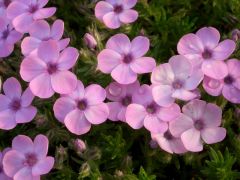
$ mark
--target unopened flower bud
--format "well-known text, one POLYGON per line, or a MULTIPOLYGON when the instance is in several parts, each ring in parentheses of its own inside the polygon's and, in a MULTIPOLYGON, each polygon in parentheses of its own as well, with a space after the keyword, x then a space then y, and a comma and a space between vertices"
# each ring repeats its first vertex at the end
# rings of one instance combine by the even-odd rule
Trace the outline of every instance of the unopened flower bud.
POLYGON ((149 144, 152 149, 154 149, 158 148, 158 144, 157 141, 153 140, 151 140, 149 144))
POLYGON ((56 157, 55 165, 57 169, 62 169, 64 164, 64 162, 67 158, 68 154, 67 153, 67 149, 60 145, 60 146, 56 148, 56 153, 55 157, 56 157))
POLYGON ((80 169, 79 176, 79 177, 84 178, 89 176, 90 174, 90 169, 91 171, 90 166, 86 161, 85 163, 83 163, 80 169))
POLYGON ((96 45, 97 47, 97 42, 93 36, 91 34, 87 33, 83 36, 85 37, 83 38, 86 45, 87 46, 91 49, 95 49, 96 45))
POLYGON ((74 146, 78 153, 81 153, 85 151, 86 150, 86 146, 85 142, 80 139, 76 139, 74 142, 74 146))
POLYGON ((234 29, 231 33, 231 39, 235 41, 235 42, 239 40, 240 36, 240 31, 238 29, 234 29))

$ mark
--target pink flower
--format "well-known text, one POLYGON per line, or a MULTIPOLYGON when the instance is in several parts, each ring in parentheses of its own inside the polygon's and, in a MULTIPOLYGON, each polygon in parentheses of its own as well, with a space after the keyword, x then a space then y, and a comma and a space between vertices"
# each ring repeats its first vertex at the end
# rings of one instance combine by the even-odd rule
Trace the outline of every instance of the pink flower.
POLYGON ((65 95, 61 97, 55 102, 54 107, 54 112, 55 116, 60 122, 64 123, 68 130, 73 133, 79 135, 87 133, 90 129, 92 124, 96 125, 102 123, 107 120, 109 114, 109 110, 107 106, 103 101, 104 101, 106 97, 106 93, 104 89, 99 85, 93 84, 89 86, 84 89, 84 86, 81 81, 78 81, 77 87, 71 94, 65 95))
POLYGON ((15 30, 9 22, 9 21, 1 17, 0 20, 0 58, 2 57, 6 57, 10 55, 13 52, 14 48, 14 44, 17 42, 22 38, 22 34, 16 31, 15 30))
POLYGON ((207 144, 211 144, 216 143, 221 141, 225 138, 226 134, 226 129, 219 127, 221 123, 222 116, 222 112, 221 108, 214 104, 210 103, 207 104, 205 101, 199 100, 193 100, 187 104, 182 108, 183 114, 174 121, 170 121, 169 127, 171 134, 176 137, 180 137, 184 145, 187 150, 195 152, 202 151, 203 147, 202 141, 207 144))
POLYGON ((13 0, 0 0, 0 16, 5 16, 6 18, 6 12, 7 8, 11 2, 15 1, 13 0))
POLYGON ((47 137, 43 135, 37 135, 33 141, 28 137, 24 135, 19 135, 13 139, 12 144, 12 149, 6 153, 3 159, 3 166, 4 170, 8 176, 13 178, 15 180, 40 180, 40 175, 46 174, 50 172, 50 171, 53 167, 54 163, 54 158, 49 156, 47 156, 49 142, 47 137))
POLYGON ((137 74, 150 73, 156 65, 156 63, 154 59, 150 57, 141 57, 146 54, 149 49, 149 39, 143 36, 139 36, 135 38, 130 42, 129 38, 124 34, 117 34, 109 39, 106 45, 106 49, 100 52, 98 56, 98 67, 103 73, 110 74, 110 72, 114 80, 121 84, 131 84, 137 80, 137 74))
POLYGON ((22 54, 24 54, 26 56, 38 48, 42 41, 54 40, 58 41, 59 50, 61 51, 62 50, 66 48, 70 41, 70 39, 69 38, 63 39, 61 39, 63 35, 64 31, 64 23, 62 20, 58 20, 54 21, 53 25, 50 27, 48 23, 44 20, 40 20, 36 21, 30 26, 29 31, 30 36, 23 39, 21 46, 22 54))
POLYGON ((177 104, 173 104, 169 107, 161 107, 154 102, 152 95, 152 91, 150 86, 146 85, 142 85, 138 92, 135 96, 137 103, 133 104, 131 104, 127 107, 126 114, 126 121, 131 127, 135 129, 139 129, 143 127, 143 126, 152 133, 163 133, 167 131, 168 127, 168 122, 175 119, 176 118, 180 115, 180 108, 177 104))
POLYGON ((240 103, 240 61, 236 59, 231 59, 227 61, 226 64, 228 68, 228 74, 222 79, 218 79, 220 80, 215 79, 205 76, 203 82, 203 86, 206 92, 211 95, 214 96, 218 96, 222 93, 225 98, 229 101, 233 103, 240 103))
POLYGON ((109 108, 109 112, 110 112, 108 119, 112 120, 113 121, 117 121, 119 120, 125 122, 126 120, 125 113, 126 115, 126 109, 128 105, 135 102, 133 96, 136 91, 140 88, 140 83, 137 81, 133 83, 128 85, 123 85, 119 84, 116 82, 112 82, 106 89, 107 94, 107 98, 114 102, 108 102, 107 104, 109 108))
POLYGON ((102 1, 98 2, 95 8, 95 16, 107 26, 108 28, 115 29, 119 28, 121 25, 122 24, 128 24, 134 22, 138 17, 138 12, 134 10, 130 9, 132 8, 136 5, 137 1, 138 0, 105 0, 107 1, 102 1))
POLYGON ((177 55, 170 58, 169 63, 162 64, 154 69, 151 77, 151 81, 154 85, 152 90, 153 94, 153 97, 157 104, 161 106, 169 106, 176 100, 174 99, 179 99, 184 101, 188 101, 193 99, 198 96, 194 91, 199 85, 203 78, 203 73, 199 70, 193 72, 192 66, 188 59, 181 55, 177 55))
POLYGON ((56 92, 62 94, 67 94, 71 92, 76 88, 77 82, 77 78, 73 73, 68 70, 73 67, 77 60, 79 55, 77 49, 69 47, 60 52, 59 47, 57 41, 50 40, 45 42, 45 41, 41 43, 36 53, 33 53, 29 56, 24 59, 22 63, 20 68, 20 72, 21 76, 25 81, 30 82, 29 86, 34 95, 43 98, 48 98, 52 96, 56 92))
POLYGON ((152 139, 157 142, 160 147, 165 151, 172 154, 174 153, 178 154, 182 154, 187 152, 187 151, 182 142, 180 138, 173 136, 169 130, 165 131, 167 132, 161 133, 151 134, 152 139))
POLYGON ((43 8, 48 2, 48 0, 18 0, 13 2, 8 6, 7 11, 7 15, 9 19, 12 19, 12 21, 14 28, 18 31, 22 33, 25 33, 29 31, 29 28, 34 21, 44 19, 50 17, 56 12, 56 8, 55 7, 47 8, 43 8))
POLYGON ((219 43, 220 37, 218 30, 212 27, 206 27, 199 29, 195 35, 191 33, 183 36, 180 40, 177 46, 178 53, 185 56, 190 59, 194 66, 195 67, 200 67, 205 75, 217 79, 222 79, 227 73, 227 68, 223 61, 227 59, 234 51, 236 46, 234 41, 228 39, 223 41, 219 43))
POLYGON ((32 121, 35 116, 37 112, 37 109, 33 106, 31 104, 34 98, 34 97, 30 89, 28 87, 22 94, 22 89, 20 83, 13 77, 6 80, 3 85, 3 90, 5 94, 6 95, 0 94, 0 129, 8 130, 12 129, 19 123, 26 123, 32 121))
POLYGON ((91 49, 95 49, 96 45, 97 47, 97 42, 93 36, 91 34, 87 33, 84 35, 84 39, 83 37, 85 45, 91 49))
POLYGON ((4 149, 1 153, 0 151, 0 179, 3 180, 11 180, 11 178, 7 176, 5 172, 4 173, 3 165, 3 161, 2 163, 3 159, 3 158, 7 151, 9 151, 10 148, 8 148, 4 149))

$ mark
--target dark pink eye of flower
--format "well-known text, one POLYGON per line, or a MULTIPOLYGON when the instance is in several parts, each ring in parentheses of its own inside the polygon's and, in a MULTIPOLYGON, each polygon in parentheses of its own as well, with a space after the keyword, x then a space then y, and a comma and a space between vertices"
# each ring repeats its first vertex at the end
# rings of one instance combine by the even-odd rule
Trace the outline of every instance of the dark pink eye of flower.
POLYGON ((172 87, 175 89, 181 89, 183 86, 183 82, 179 80, 176 80, 172 83, 172 87))
POLYGON ((30 153, 26 155, 26 159, 24 163, 24 165, 30 166, 30 167, 34 166, 37 162, 38 160, 36 154, 30 153))
POLYGON ((123 10, 123 6, 121 5, 116 5, 114 8, 114 12, 118 14, 120 14, 123 10))
POLYGON ((50 64, 52 63, 48 64, 47 69, 47 70, 49 74, 53 74, 56 73, 57 69, 58 70, 57 64, 50 64))
POLYGON ((202 120, 198 120, 194 122, 194 127, 198 130, 202 130, 204 127, 205 126, 203 121, 202 120))
POLYGON ((83 110, 81 111, 86 110, 87 106, 88 106, 87 102, 84 98, 83 100, 80 100, 77 104, 78 109, 83 110))
POLYGON ((230 85, 234 82, 234 78, 231 76, 229 75, 224 78, 224 83, 230 85))
POLYGON ((36 5, 32 5, 30 6, 28 11, 31 13, 35 13, 39 8, 38 5, 34 4, 36 5))
POLYGON ((9 29, 6 29, 6 30, 2 32, 2 39, 7 39, 7 37, 8 37, 10 33, 9 29))
POLYGON ((132 103, 132 97, 130 96, 125 96, 122 100, 121 102, 124 107, 125 105, 125 107, 132 103))
POLYGON ((170 130, 166 131, 164 134, 164 137, 168 140, 172 140, 174 138, 170 132, 168 131, 170 130))
POLYGON ((149 114, 153 114, 157 112, 157 105, 155 103, 151 103, 151 104, 147 106, 146 110, 149 114))
POLYGON ((202 57, 205 59, 210 59, 212 56, 212 52, 209 50, 207 49, 206 48, 202 54, 202 57))
POLYGON ((133 60, 133 58, 131 54, 127 54, 129 55, 125 55, 123 58, 123 62, 127 64, 131 63, 133 60))
POLYGON ((21 108, 21 104, 20 100, 16 99, 17 100, 13 100, 10 105, 10 109, 14 111, 17 111, 21 108))
POLYGON ((7 8, 10 3, 11 3, 11 0, 3 0, 3 3, 6 8, 7 8))

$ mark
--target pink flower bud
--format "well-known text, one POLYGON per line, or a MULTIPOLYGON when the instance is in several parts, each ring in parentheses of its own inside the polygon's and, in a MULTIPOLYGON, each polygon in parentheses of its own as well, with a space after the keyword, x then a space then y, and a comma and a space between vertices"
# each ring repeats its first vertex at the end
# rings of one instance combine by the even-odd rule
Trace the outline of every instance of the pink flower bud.
POLYGON ((82 152, 86 150, 86 146, 85 142, 80 139, 76 139, 74 142, 75 147, 78 152, 82 152))
POLYGON ((235 42, 239 40, 240 35, 240 31, 238 29, 234 29, 231 33, 231 39, 235 41, 235 42))
POLYGON ((94 49, 96 47, 97 43, 95 39, 91 34, 87 33, 84 35, 84 41, 87 46, 91 49, 94 49))

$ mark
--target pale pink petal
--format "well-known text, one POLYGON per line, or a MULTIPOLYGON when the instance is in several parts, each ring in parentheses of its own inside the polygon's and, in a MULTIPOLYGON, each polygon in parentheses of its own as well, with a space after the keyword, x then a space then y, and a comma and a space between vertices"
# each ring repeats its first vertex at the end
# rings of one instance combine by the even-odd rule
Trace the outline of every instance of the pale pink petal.
POLYGON ((183 106, 182 110, 184 114, 190 117, 194 120, 198 120, 201 119, 205 111, 206 107, 206 105, 207 105, 205 101, 199 100, 194 100, 190 102, 183 106))
POLYGON ((15 179, 13 180, 24 180, 22 179, 27 180, 32 180, 33 178, 31 170, 32 169, 28 167, 24 167, 16 173, 13 178, 15 179))
POLYGON ((137 0, 123 0, 122 3, 124 8, 127 9, 133 8, 136 4, 137 2, 137 0))
POLYGON ((204 48, 201 40, 197 35, 190 33, 191 34, 184 35, 179 41, 177 45, 177 49, 179 54, 183 55, 188 54, 201 54, 204 50, 204 48))
POLYGON ((21 85, 16 78, 12 77, 10 78, 8 78, 3 84, 3 90, 5 94, 7 97, 12 99, 16 98, 20 98, 21 96, 22 90, 21 85))
POLYGON ((122 106, 119 102, 109 102, 107 103, 109 110, 109 115, 108 119, 110 119, 112 121, 116 121, 120 120, 118 118, 119 111, 121 110, 122 106))
POLYGON ((171 149, 170 141, 165 138, 164 138, 163 134, 158 134, 160 133, 152 135, 152 137, 156 142, 157 140, 158 145, 165 151, 172 154, 174 153, 172 147, 171 149))
POLYGON ((25 55, 25 56, 30 54, 31 52, 39 47, 39 45, 41 42, 40 40, 33 37, 28 37, 24 38, 21 44, 21 50, 23 55, 25 55))
POLYGON ((189 129, 193 127, 193 123, 192 119, 184 114, 180 114, 179 117, 177 117, 174 121, 170 121, 169 124, 169 129, 172 135, 176 137, 180 137, 182 133, 189 129))
POLYGON ((39 46, 38 50, 38 54, 39 58, 40 58, 47 63, 56 61, 59 57, 59 48, 57 42, 58 41, 50 40, 48 41, 43 41, 39 46))
POLYGON ((103 16, 108 13, 112 11, 113 11, 113 6, 110 4, 104 1, 101 1, 97 3, 95 7, 95 15, 99 20, 103 21, 103 16))
POLYGON ((60 40, 62 38, 64 31, 64 22, 61 20, 58 20, 54 21, 54 22, 51 29, 51 37, 56 40, 60 40))
POLYGON ((234 51, 236 47, 236 45, 234 41, 230 40, 225 40, 221 42, 220 42, 218 46, 213 50, 213 58, 217 60, 226 60, 234 51))
POLYGON ((23 135, 19 135, 15 137, 12 142, 12 149, 22 153, 25 154, 33 151, 33 143, 31 139, 27 136, 23 135))
POLYGON ((57 100, 54 105, 53 107, 54 113, 54 114, 57 119, 58 120, 63 123, 65 118, 69 112, 70 112, 76 108, 76 102, 70 98, 66 97, 62 97, 58 99, 57 100))
POLYGON ((157 115, 158 117, 159 118, 164 121, 171 121, 176 119, 176 118, 180 116, 181 110, 179 106, 180 105, 178 105, 175 103, 170 106, 168 107, 161 107, 157 115))
POLYGON ((143 127, 144 121, 144 120, 147 115, 145 108, 141 105, 137 104, 131 104, 127 107, 126 114, 126 122, 134 129, 139 129, 143 127))
POLYGON ((122 85, 116 82, 113 82, 109 84, 106 88, 107 98, 112 101, 120 101, 123 99, 121 98, 126 96, 127 88, 128 87, 133 84, 126 85, 122 85))
POLYGON ((54 158, 52 157, 46 157, 46 158, 41 160, 33 167, 32 172, 33 176, 36 176, 46 174, 50 172, 54 165, 54 158))
POLYGON ((220 39, 220 34, 216 28, 210 27, 204 27, 202 28, 196 32, 196 34, 201 40, 205 48, 211 49, 215 48, 218 44, 220 39))
POLYGON ((54 7, 50 7, 52 8, 44 8, 40 9, 36 12, 35 12, 33 16, 34 20, 36 20, 48 18, 55 14, 56 10, 56 8, 54 7))
POLYGON ((156 67, 156 63, 154 59, 150 57, 142 57, 140 58, 139 58, 131 64, 130 65, 131 68, 134 72, 139 74, 152 72, 152 70, 156 67))
POLYGON ((196 98, 197 96, 198 95, 193 92, 183 89, 178 89, 174 91, 172 95, 173 98, 179 99, 184 101, 188 101, 196 98))
POLYGON ((70 38, 64 38, 66 39, 62 39, 58 41, 59 51, 60 49, 60 51, 64 49, 68 46, 70 42, 70 38))
MULTIPOLYGON (((239 72, 240 66, 240 61, 237 59, 231 59, 226 62, 226 63, 228 67, 229 73, 229 74, 238 80, 240 77, 240 70, 239 72)), ((240 90, 240 85, 239 88, 240 90)))
POLYGON ((19 41, 22 37, 23 36, 22 33, 20 33, 14 30, 12 30, 6 40, 6 42, 10 44, 14 44, 19 41))
POLYGON ((45 74, 42 74, 33 79, 30 83, 29 86, 31 90, 34 95, 39 97, 42 98, 47 98, 51 97, 54 93, 54 91, 52 87, 51 80, 50 76, 48 74, 44 73, 45 74), (44 85, 44 86, 42 85, 43 83, 44 85))
POLYGON ((47 137, 43 135, 39 134, 41 135, 37 135, 35 138, 33 144, 34 142, 34 147, 33 145, 34 151, 37 155, 39 159, 45 158, 47 155, 48 150, 48 146, 49 142, 47 137))
POLYGON ((49 38, 50 32, 50 27, 48 23, 44 20, 39 20, 37 21, 36 21, 30 26, 29 33, 31 37, 33 37, 43 40, 46 38, 49 38))
POLYGON ((205 108, 205 110, 203 114, 202 119, 203 120, 205 125, 208 127, 215 127, 220 125, 221 123, 222 115, 222 111, 220 107, 214 104, 208 103, 205 108))
POLYGON ((137 79, 137 74, 131 70, 131 69, 128 65, 124 64, 121 64, 117 66, 111 73, 112 78, 118 82, 118 83, 123 84, 130 84, 136 81, 137 79))
POLYGON ((23 93, 21 97, 21 104, 24 108, 25 107, 29 106, 32 102, 34 98, 34 96, 30 89, 31 88, 27 88, 23 93))
POLYGON ((13 23, 14 28, 19 32, 24 33, 28 32, 31 24, 33 23, 33 19, 31 14, 29 13, 26 13, 22 14, 13 19, 12 23, 13 23))
POLYGON ((100 124, 107 120, 107 119, 109 115, 109 111, 108 106, 104 103, 100 103, 102 104, 93 105, 89 106, 84 112, 85 115, 87 120, 91 123, 94 124, 100 124))
POLYGON ((203 87, 205 91, 209 94, 213 96, 219 96, 221 94, 223 87, 224 84, 222 80, 218 80, 211 78, 207 76, 205 76, 203 80, 203 87))
POLYGON ((35 107, 31 106, 23 108, 21 108, 18 112, 17 110, 16 117, 16 122, 19 123, 26 123, 32 121, 34 117, 35 117, 37 113, 37 109, 35 107))
POLYGON ((118 114, 117 119, 118 119, 123 122, 126 122, 126 111, 127 107, 123 106, 120 110, 118 114))
POLYGON ((156 116, 147 115, 144 120, 144 127, 152 133, 162 133, 166 132, 168 128, 168 124, 166 122, 162 121, 156 116))
POLYGON ((173 98, 172 97, 172 90, 171 86, 165 85, 160 85, 153 87, 152 91, 153 97, 153 98, 157 104, 164 107, 168 107, 174 103, 175 99, 173 98))
POLYGON ((151 76, 151 82, 154 84, 171 85, 174 79, 174 74, 172 69, 169 63, 165 63, 163 64, 162 64, 154 69, 151 76))
POLYGON ((188 152, 187 151, 182 142, 180 138, 175 138, 177 139, 174 139, 170 141, 170 145, 174 153, 181 154, 188 152))
POLYGON ((202 65, 202 72, 206 75, 210 77, 215 79, 219 79, 219 80, 224 78, 228 73, 228 69, 226 64, 222 61, 204 61, 202 65))
POLYGON ((137 20, 138 16, 138 12, 134 10, 130 9, 129 10, 125 10, 119 15, 119 19, 121 22, 126 24, 131 23, 137 20))
POLYGON ((40 8, 44 7, 46 5, 48 5, 46 4, 50 1, 48 0, 38 0, 38 4, 40 8))
POLYGON ((58 63, 58 69, 61 70, 67 70, 73 67, 75 64, 78 58, 79 54, 77 49, 75 48, 69 47, 65 49, 64 48, 63 52, 61 52, 60 56, 57 63, 58 63))
POLYGON ((184 84, 184 88, 187 90, 192 90, 196 89, 201 82, 203 80, 204 76, 203 72, 200 70, 196 71, 193 71, 193 72, 189 78, 187 79, 186 80, 184 84))
POLYGON ((233 103, 240 103, 240 90, 232 86, 225 86, 224 85, 223 90, 222 92, 224 97, 229 101, 233 103))
POLYGON ((209 144, 218 143, 216 142, 221 142, 226 136, 226 129, 221 127, 215 127, 211 128, 208 128, 201 131, 201 136, 205 143, 209 144))
POLYGON ((13 114, 13 112, 11 110, 7 109, 8 110, 1 111, 0 114, 0 129, 8 130, 12 129, 16 127, 15 114, 13 114))
POLYGON ((84 113, 77 109, 76 109, 67 114, 66 118, 65 118, 64 122, 66 126, 69 131, 75 134, 80 135, 87 133, 90 130, 91 126, 91 125, 87 119, 85 118, 84 113))
POLYGON ((7 16, 9 19, 13 19, 18 16, 26 12, 28 7, 25 3, 21 3, 16 1, 14 2, 13 2, 8 6, 7 11, 7 16))
POLYGON ((148 51, 150 46, 150 42, 148 38, 143 36, 139 36, 135 38, 134 38, 131 43, 131 54, 132 54, 134 58, 139 58, 146 54, 148 51))
POLYGON ((60 71, 51 75, 51 81, 52 87, 54 91, 60 94, 68 94, 70 93, 76 88, 77 84, 77 79, 76 75, 69 71, 60 71))
POLYGON ((9 104, 11 103, 11 99, 6 96, 2 94, 0 94, 0 112, 9 108, 9 104))
POLYGON ((86 98, 89 105, 95 105, 101 103, 105 100, 106 96, 106 91, 101 86, 96 84, 93 84, 86 87, 85 92, 85 98, 86 98))
POLYGON ((99 53, 97 58, 98 60, 98 68, 104 73, 111 73, 114 68, 118 65, 120 64, 121 59, 121 55, 114 51, 109 49, 105 49, 99 53))
POLYGON ((189 60, 184 57, 185 56, 179 55, 174 55, 176 56, 172 56, 169 60, 169 64, 170 64, 172 69, 175 76, 175 78, 182 80, 185 79, 190 76, 190 75, 192 71, 192 66, 189 60))
POLYGON ((131 43, 128 37, 124 34, 117 34, 113 36, 107 41, 106 48, 109 49, 113 50, 117 52, 122 55, 125 55, 129 53, 131 48, 131 43))
POLYGON ((103 16, 103 21, 106 26, 111 29, 116 29, 120 27, 121 25, 121 23, 118 16, 113 12, 111 12, 107 13, 107 14, 103 16))
POLYGON ((70 94, 66 95, 75 100, 80 100, 84 98, 85 92, 84 86, 82 82, 79 80, 77 82, 77 86, 75 90, 70 94))
POLYGON ((191 129, 190 129, 184 132, 181 136, 182 141, 186 149, 193 152, 198 152, 203 150, 203 146, 201 142, 200 133, 200 131, 198 131, 193 128, 191 129))
POLYGON ((145 106, 149 106, 148 105, 154 102, 152 95, 152 89, 149 85, 145 84, 144 83, 141 87, 137 87, 135 88, 135 92, 133 92, 132 101, 135 103, 140 104, 145 106))

